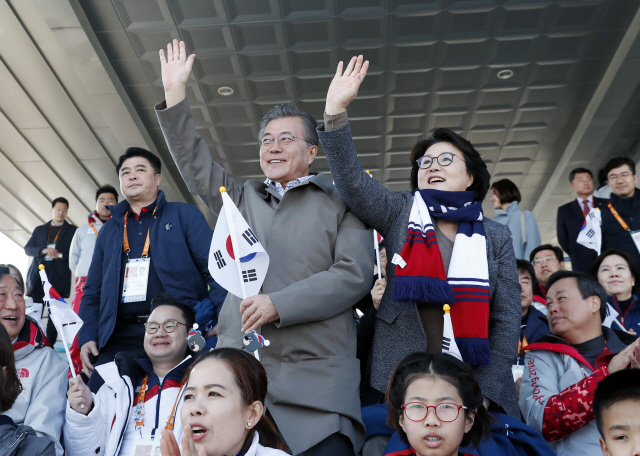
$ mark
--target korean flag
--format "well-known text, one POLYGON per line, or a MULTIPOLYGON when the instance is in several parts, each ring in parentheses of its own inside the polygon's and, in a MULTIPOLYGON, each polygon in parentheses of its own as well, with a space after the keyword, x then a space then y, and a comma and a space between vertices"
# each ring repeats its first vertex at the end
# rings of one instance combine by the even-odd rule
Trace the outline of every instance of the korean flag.
POLYGON ((254 233, 245 220, 227 193, 221 189, 223 204, 223 209, 220 213, 214 231, 209 256, 209 270, 215 281, 228 291, 242 299, 259 294, 261 288, 269 266, 269 257, 254 233), (233 246, 232 232, 235 233, 235 241, 238 250, 237 255, 233 246))

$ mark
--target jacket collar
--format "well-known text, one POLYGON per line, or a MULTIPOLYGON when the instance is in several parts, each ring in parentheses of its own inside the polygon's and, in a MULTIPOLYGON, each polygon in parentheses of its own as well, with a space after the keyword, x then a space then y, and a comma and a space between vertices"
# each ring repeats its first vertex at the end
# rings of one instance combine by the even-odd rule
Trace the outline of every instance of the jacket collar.
POLYGON ((29 354, 34 350, 49 345, 49 344, 43 332, 36 322, 30 317, 25 315, 25 322, 18 336, 17 341, 13 345, 14 354, 16 360, 23 358, 29 354))
POLYGON ((618 203, 622 201, 627 201, 632 200, 634 203, 640 200, 640 189, 636 188, 635 189, 634 194, 632 197, 626 198, 622 198, 618 196, 613 193, 611 193, 610 199, 612 203, 613 204, 618 203))
POLYGON ((507 215, 513 212, 518 209, 518 203, 517 201, 513 201, 508 205, 506 209, 495 209, 496 214, 499 215, 507 215))
MULTIPOLYGON (((321 171, 317 173, 309 173, 314 176, 305 182, 302 183, 298 186, 301 187, 305 185, 314 184, 330 195, 332 194, 335 188, 333 184, 321 171)), ((275 197, 279 200, 283 199, 282 198, 276 189, 269 185, 264 182, 258 190, 260 196, 265 200, 269 194, 275 197)))
MULTIPOLYGON (((109 207, 111 212, 112 218, 117 218, 118 220, 122 220, 125 214, 129 211, 131 207, 128 201, 125 199, 117 204, 109 207)), ((166 204, 167 203, 165 195, 163 191, 159 189, 158 195, 156 201, 156 213, 159 213, 166 204)))
MULTIPOLYGON (((550 333, 536 342, 523 347, 528 351, 533 350, 549 351, 568 355, 583 364, 594 370, 590 364, 578 351, 575 347, 563 339, 550 333)), ((602 326, 602 332, 605 338, 606 344, 603 353, 608 352, 613 355, 618 353, 627 347, 620 339, 614 331, 607 327, 602 326)))
POLYGON ((88 223, 93 223, 95 226, 100 227, 104 224, 103 223, 98 214, 95 210, 88 215, 88 223))

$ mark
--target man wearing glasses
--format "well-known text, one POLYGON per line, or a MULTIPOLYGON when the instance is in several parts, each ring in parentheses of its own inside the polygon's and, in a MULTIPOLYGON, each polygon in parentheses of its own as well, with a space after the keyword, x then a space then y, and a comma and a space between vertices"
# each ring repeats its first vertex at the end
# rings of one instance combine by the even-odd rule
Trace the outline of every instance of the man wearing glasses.
MULTIPOLYGON (((289 105, 276 105, 264 116, 261 123, 255 153, 266 179, 250 180, 240 185, 231 179, 223 167, 214 162, 205 141, 196 133, 196 124, 185 96, 186 87, 195 55, 187 56, 184 43, 175 41, 167 46, 167 57, 161 49, 162 75, 166 100, 156 106, 156 112, 170 151, 190 191, 198 195, 216 215, 223 208, 219 188, 223 185, 270 256, 270 265, 260 294, 241 300, 230 293, 222 306, 218 328, 218 347, 242 347, 242 334, 257 329, 272 344, 261 351, 261 360, 270 378, 266 406, 293 454, 308 456, 318 455, 353 456, 362 446, 366 430, 362 424, 358 391, 360 372, 356 352, 356 334, 352 306, 370 291, 369 279, 373 273, 374 255, 371 231, 351 213, 330 179, 321 173, 310 173, 309 167, 316 157, 319 145, 315 119, 308 113, 289 105)), ((238 138, 233 140, 249 142, 250 138, 238 138)))
POLYGON ((93 394, 80 378, 70 379, 64 433, 66 456, 81 456, 97 454, 113 455, 150 454, 134 450, 137 446, 158 445, 162 429, 174 430, 179 441, 182 430, 178 404, 182 380, 192 360, 186 341, 187 335, 195 320, 193 308, 179 302, 168 293, 164 292, 154 298, 151 304, 151 312, 145 325, 144 352, 120 352, 114 361, 98 366, 92 377, 93 389, 97 393, 93 394))
POLYGON ((627 157, 617 157, 611 159, 604 167, 608 184, 612 190, 610 202, 602 206, 602 251, 612 248, 620 249, 630 254, 635 262, 640 268, 640 236, 640 193, 636 190, 637 178, 634 161, 627 157))
POLYGON ((544 244, 533 250, 530 255, 530 261, 534 267, 537 283, 533 290, 534 296, 534 301, 546 305, 547 283, 550 276, 557 271, 565 269, 564 259, 562 249, 559 247, 548 244, 544 244))

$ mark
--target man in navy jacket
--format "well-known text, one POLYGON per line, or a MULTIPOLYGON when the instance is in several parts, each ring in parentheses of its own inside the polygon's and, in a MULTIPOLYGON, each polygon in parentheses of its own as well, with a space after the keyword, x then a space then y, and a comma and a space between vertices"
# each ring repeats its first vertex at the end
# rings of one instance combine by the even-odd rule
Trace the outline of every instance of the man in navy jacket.
POLYGON ((163 291, 168 292, 179 301, 194 308, 197 321, 210 336, 217 319, 216 305, 220 306, 227 294, 213 281, 208 272, 208 256, 212 233, 202 213, 194 207, 183 203, 167 202, 164 193, 159 188, 161 180, 161 162, 155 155, 141 148, 129 148, 120 158, 116 169, 119 175, 121 190, 126 199, 118 204, 110 207, 112 217, 103 227, 98 236, 81 303, 79 315, 84 322, 78 336, 84 370, 89 373, 94 369, 93 364, 100 365, 113 360, 118 352, 143 349, 144 324, 149 314, 151 300, 163 291), (132 277, 143 274, 148 274, 146 292, 132 298, 128 292, 132 277), (130 265, 128 283, 125 288, 125 272, 130 265), (146 257, 148 262, 140 260, 146 257))
POLYGON ((577 238, 584 223, 586 214, 594 208, 601 208, 606 207, 608 200, 593 197, 593 177, 591 171, 585 168, 576 168, 570 172, 569 178, 571 189, 578 195, 574 200, 558 208, 557 215, 557 235, 558 241, 563 250, 571 257, 572 270, 588 273, 593 262, 597 256, 596 251, 577 243, 577 238))

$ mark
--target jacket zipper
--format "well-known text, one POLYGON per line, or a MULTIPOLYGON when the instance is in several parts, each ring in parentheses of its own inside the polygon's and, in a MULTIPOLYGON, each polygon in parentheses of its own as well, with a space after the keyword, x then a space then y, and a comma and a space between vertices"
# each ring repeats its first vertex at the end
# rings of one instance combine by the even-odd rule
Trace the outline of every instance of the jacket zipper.
MULTIPOLYGON (((119 454, 120 449, 124 436, 131 414, 131 404, 133 392, 130 389, 128 384, 118 369, 118 373, 125 384, 129 394, 127 394, 128 401, 127 412, 121 432, 116 449, 115 455, 119 454)), ((105 450, 106 453, 106 447, 105 450)), ((106 441, 105 444, 106 446, 106 441)))

